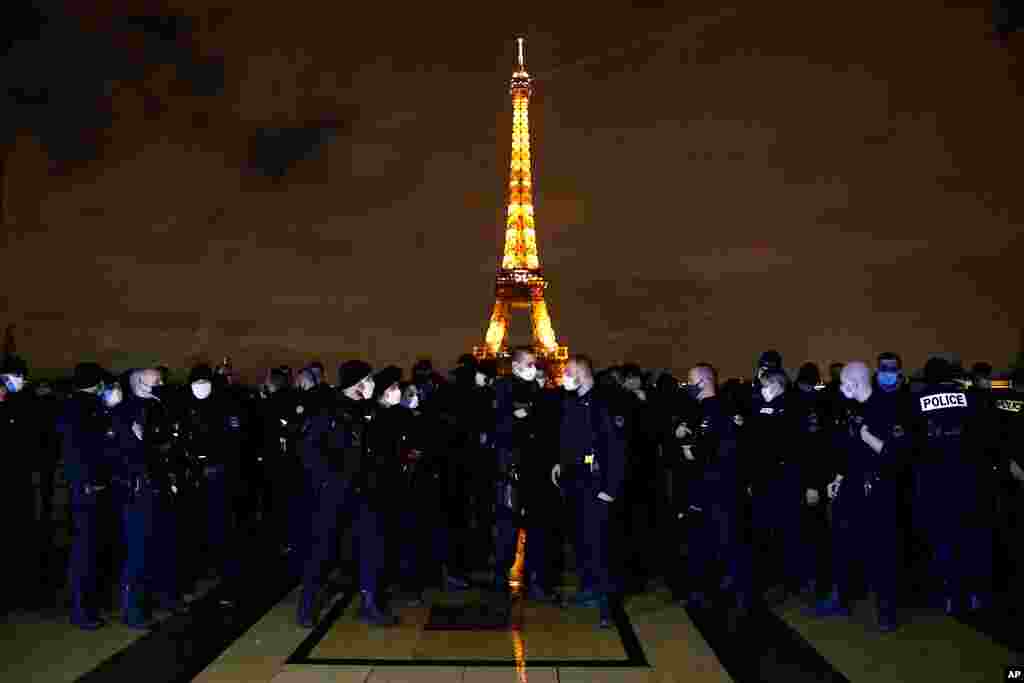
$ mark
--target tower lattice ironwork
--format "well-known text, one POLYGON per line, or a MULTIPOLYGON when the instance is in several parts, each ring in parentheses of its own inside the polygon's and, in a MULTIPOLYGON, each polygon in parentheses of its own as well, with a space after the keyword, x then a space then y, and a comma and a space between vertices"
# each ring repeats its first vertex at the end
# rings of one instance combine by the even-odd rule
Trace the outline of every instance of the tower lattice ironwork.
POLYGON ((533 200, 533 182, 529 122, 529 104, 532 91, 531 77, 525 69, 524 38, 517 38, 517 67, 512 76, 510 89, 513 107, 512 143, 504 249, 496 280, 496 300, 485 337, 485 345, 473 348, 476 358, 501 357, 508 353, 507 339, 511 312, 515 309, 530 309, 534 350, 537 356, 555 365, 564 364, 568 354, 567 347, 558 345, 544 296, 548 283, 541 270, 537 246, 533 200))

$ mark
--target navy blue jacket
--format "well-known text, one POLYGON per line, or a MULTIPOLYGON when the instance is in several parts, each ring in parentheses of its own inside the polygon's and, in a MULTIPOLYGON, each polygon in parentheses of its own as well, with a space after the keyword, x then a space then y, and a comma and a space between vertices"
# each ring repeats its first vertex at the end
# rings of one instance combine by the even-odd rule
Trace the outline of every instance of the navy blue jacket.
POLYGON ((864 404, 850 403, 846 405, 846 415, 835 431, 833 440, 836 452, 840 454, 835 474, 844 474, 840 495, 862 497, 866 495, 865 482, 884 482, 888 491, 896 492, 901 476, 912 454, 913 446, 911 417, 906 411, 900 397, 875 390, 864 404), (864 442, 860 432, 865 425, 872 434, 885 444, 882 452, 877 454, 864 442))
POLYGON ((598 392, 597 386, 593 388, 581 397, 577 392, 568 392, 563 399, 559 436, 560 463, 564 466, 578 464, 588 453, 593 453, 600 470, 600 489, 617 500, 622 494, 626 463, 626 443, 622 429, 616 425, 606 398, 598 392))
POLYGON ((106 425, 103 416, 103 409, 98 396, 77 390, 64 404, 57 423, 57 429, 61 436, 61 453, 64 461, 65 477, 70 484, 103 483, 110 473, 107 449, 105 445, 106 425))

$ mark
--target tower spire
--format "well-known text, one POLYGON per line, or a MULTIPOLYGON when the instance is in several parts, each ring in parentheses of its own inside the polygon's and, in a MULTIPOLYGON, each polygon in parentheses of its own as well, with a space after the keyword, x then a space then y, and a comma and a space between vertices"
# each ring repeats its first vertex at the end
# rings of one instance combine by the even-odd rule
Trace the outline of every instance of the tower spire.
POLYGON ((524 45, 525 39, 524 37, 517 38, 518 48, 518 61, 519 71, 524 72, 526 71, 525 66, 525 52, 524 45))
POLYGON ((540 267, 536 244, 532 197, 532 164, 530 148, 529 105, 532 88, 531 79, 524 66, 524 38, 518 38, 518 69, 512 76, 510 90, 513 106, 513 125, 505 240, 505 245, 502 262, 502 269, 527 269, 536 270, 540 267))

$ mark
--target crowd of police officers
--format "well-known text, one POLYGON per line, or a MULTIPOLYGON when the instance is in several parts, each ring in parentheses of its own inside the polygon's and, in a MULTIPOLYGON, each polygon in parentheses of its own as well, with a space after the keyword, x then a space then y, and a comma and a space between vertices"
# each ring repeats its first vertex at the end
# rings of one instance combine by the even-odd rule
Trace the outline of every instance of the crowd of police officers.
POLYGON ((991 367, 976 365, 968 389, 949 362, 933 357, 924 368, 924 383, 911 387, 896 353, 882 353, 875 363, 833 364, 825 386, 814 363, 803 364, 793 381, 774 350, 761 354, 753 382, 720 382, 714 366, 700 362, 682 379, 628 365, 597 371, 589 357, 573 356, 558 378, 550 377, 531 349, 519 348, 511 356, 511 375, 498 377, 496 364, 464 355, 446 378, 420 360, 407 381, 397 366, 377 371, 360 359, 344 362, 331 385, 321 365, 273 368, 256 392, 233 383, 229 365, 196 365, 183 386, 169 386, 166 368, 137 369, 115 377, 94 362, 76 366, 70 394, 60 398, 45 381, 26 386, 27 366, 11 355, 0 369, 0 437, 8 470, 7 514, 18 553, 10 560, 16 578, 5 586, 4 610, 33 607, 61 580, 40 570, 40 558, 54 557, 53 475, 61 463, 68 487, 72 535, 67 571, 72 622, 83 629, 101 628, 100 608, 114 585, 125 625, 149 629, 154 608, 187 613, 200 578, 220 578, 219 604, 230 610, 258 588, 259 569, 242 561, 257 537, 260 552, 281 553, 302 585, 296 621, 307 628, 316 624, 332 573, 344 556, 361 595, 358 617, 373 626, 393 626, 395 604, 421 604, 427 589, 462 590, 486 575, 489 589, 506 599, 529 599, 597 609, 600 626, 609 626, 612 598, 644 590, 655 576, 664 577, 675 603, 691 608, 748 610, 804 593, 811 613, 822 618, 848 616, 852 599, 873 594, 879 629, 896 629, 898 611, 921 596, 950 614, 983 608, 992 601, 1019 604, 1020 555, 1014 536, 1021 505, 1022 393, 990 390, 991 367), (521 529, 526 531, 524 579, 512 595, 508 579, 521 529), (565 570, 576 569, 578 590, 560 595, 565 570), (566 566, 566 543, 574 550, 574 566, 566 566))

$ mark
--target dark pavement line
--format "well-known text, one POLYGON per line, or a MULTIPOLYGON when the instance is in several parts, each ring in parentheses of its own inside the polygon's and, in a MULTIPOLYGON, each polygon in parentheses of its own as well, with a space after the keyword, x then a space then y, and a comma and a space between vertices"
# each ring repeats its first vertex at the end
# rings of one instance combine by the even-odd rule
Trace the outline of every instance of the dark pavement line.
POLYGON ((735 610, 723 610, 686 608, 688 615, 730 676, 738 683, 772 682, 803 683, 849 683, 848 679, 831 665, 814 647, 770 609, 758 608, 742 614, 735 610))
POLYGON ((232 590, 230 594, 244 596, 233 608, 220 607, 219 599, 229 587, 219 585, 198 601, 193 602, 189 614, 172 616, 160 623, 150 632, 76 680, 80 683, 99 683, 142 679, 148 683, 184 683, 193 679, 294 589, 299 582, 289 571, 287 561, 281 558, 276 565, 260 567, 260 590, 232 590))

